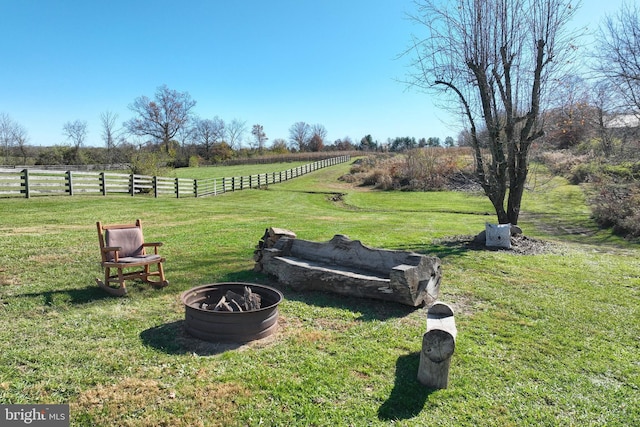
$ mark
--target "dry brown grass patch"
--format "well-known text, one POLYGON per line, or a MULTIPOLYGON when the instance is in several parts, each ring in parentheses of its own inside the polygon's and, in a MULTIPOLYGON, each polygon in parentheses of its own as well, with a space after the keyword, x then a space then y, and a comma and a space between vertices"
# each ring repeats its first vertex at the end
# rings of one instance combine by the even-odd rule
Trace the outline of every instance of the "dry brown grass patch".
POLYGON ((0 286, 7 286, 20 285, 21 283, 19 278, 8 273, 7 270, 0 268, 0 286))
POLYGON ((212 382, 204 384, 194 380, 194 384, 178 387, 182 391, 178 393, 171 387, 165 386, 154 380, 146 379, 127 378, 117 384, 101 385, 80 395, 77 401, 71 404, 71 414, 87 414, 96 425, 143 426, 222 426, 231 423, 237 414, 237 398, 250 396, 251 392, 242 385, 234 383, 218 383, 212 382))

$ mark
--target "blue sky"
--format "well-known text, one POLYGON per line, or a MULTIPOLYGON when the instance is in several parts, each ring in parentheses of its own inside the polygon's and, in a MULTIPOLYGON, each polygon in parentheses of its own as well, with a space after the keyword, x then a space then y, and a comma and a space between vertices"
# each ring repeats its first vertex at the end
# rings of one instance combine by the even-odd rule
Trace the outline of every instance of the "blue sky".
MULTIPOLYGON (((329 141, 348 136, 357 142, 368 133, 380 142, 399 136, 456 138, 462 124, 437 107, 435 101, 399 82, 406 76, 408 58, 396 59, 409 42, 411 33, 417 30, 405 16, 415 10, 413 0, 211 0, 207 1, 69 0, 0 0, 0 110, 27 129, 31 145, 64 145, 63 124, 79 119, 88 123, 87 145, 102 146, 99 114, 108 111, 118 114, 118 124, 134 116, 128 107, 141 94, 152 98, 158 86, 165 84, 171 89, 189 93, 197 103, 193 111, 202 118, 241 119, 250 126, 261 123, 269 139, 288 138, 290 126, 299 121, 326 126, 329 141)), ((575 23, 595 28, 605 14, 618 10, 623 0, 585 0, 575 23)))

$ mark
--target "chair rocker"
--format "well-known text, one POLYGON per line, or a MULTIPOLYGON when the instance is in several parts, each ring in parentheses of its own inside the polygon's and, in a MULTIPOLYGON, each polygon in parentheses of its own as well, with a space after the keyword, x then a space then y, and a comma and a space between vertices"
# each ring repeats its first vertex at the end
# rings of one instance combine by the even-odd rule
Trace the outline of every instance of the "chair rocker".
POLYGON ((118 225, 104 225, 100 222, 96 222, 97 226, 103 270, 105 274, 103 281, 96 277, 97 284, 106 291, 118 297, 127 294, 125 280, 139 280, 152 285, 157 288, 166 287, 169 283, 165 278, 162 262, 166 260, 158 254, 158 248, 163 244, 158 242, 144 242, 141 222, 138 218, 134 224, 118 225), (147 254, 146 248, 153 248, 153 254, 147 254), (157 266, 154 272, 150 269, 153 265, 157 266), (157 277, 158 279, 150 281, 149 277, 157 277), (111 274, 111 270, 116 270, 118 274, 111 274), (113 282, 117 287, 110 286, 113 282))

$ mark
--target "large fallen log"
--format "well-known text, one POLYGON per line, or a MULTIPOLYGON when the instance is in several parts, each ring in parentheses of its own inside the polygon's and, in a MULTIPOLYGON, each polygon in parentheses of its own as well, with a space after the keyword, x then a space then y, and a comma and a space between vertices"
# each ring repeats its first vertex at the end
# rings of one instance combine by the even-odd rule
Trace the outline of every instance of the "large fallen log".
POLYGON ((343 235, 337 235, 328 242, 315 242, 282 236, 273 247, 262 249, 258 268, 255 269, 274 276, 281 282, 297 290, 318 290, 353 296, 393 301, 412 306, 431 306, 438 298, 441 275, 440 260, 436 257, 421 255, 413 252, 381 249, 368 247, 343 235))

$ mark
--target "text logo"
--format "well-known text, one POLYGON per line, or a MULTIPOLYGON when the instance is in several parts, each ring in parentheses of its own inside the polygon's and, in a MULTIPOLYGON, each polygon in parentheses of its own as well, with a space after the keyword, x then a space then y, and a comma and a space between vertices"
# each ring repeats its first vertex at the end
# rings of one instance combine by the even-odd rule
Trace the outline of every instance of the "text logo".
POLYGON ((4 427, 21 426, 36 426, 59 427, 69 427, 69 405, 21 405, 16 404, 12 405, 0 405, 0 426, 4 427))

